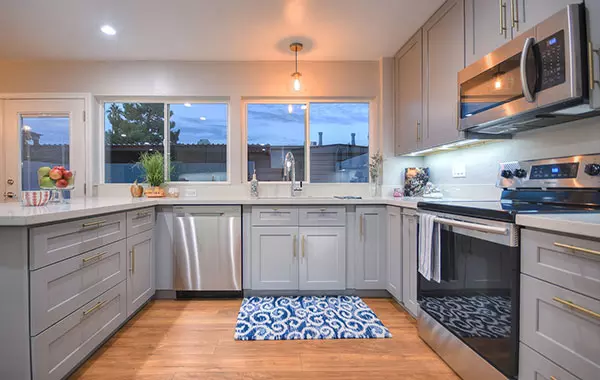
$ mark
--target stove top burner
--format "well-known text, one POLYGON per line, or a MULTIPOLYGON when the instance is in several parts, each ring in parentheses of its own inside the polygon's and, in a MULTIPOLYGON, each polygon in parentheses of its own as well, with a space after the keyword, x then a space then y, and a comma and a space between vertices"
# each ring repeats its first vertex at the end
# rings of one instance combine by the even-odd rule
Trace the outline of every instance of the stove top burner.
POLYGON ((568 213, 591 212, 600 212, 600 206, 581 206, 561 204, 553 204, 522 202, 508 201, 485 201, 477 202, 438 201, 434 202, 418 202, 418 209, 458 215, 476 217, 487 219, 511 222, 514 222, 517 214, 550 213, 568 213))

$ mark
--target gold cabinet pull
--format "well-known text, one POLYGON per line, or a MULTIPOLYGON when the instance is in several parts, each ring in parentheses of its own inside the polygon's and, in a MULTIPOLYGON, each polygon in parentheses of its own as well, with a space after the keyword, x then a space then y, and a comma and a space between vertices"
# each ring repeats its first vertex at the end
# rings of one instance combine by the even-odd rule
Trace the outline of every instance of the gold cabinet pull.
POLYGON ((293 257, 296 258, 297 254, 297 236, 295 235, 293 235, 293 257))
POLYGON ((103 255, 108 253, 109 252, 105 251, 89 257, 81 259, 84 264, 88 262, 102 257, 103 255))
POLYGON ((500 35, 506 35, 506 31, 507 31, 505 15, 506 9, 506 5, 503 0, 499 0, 499 9, 500 15, 499 19, 500 25, 500 35))
POLYGON ((137 215, 138 220, 139 218, 143 218, 151 215, 152 213, 151 211, 148 211, 144 212, 138 212, 137 215))
POLYGON ((553 301, 557 302, 574 309, 583 313, 589 315, 598 319, 600 319, 600 314, 583 307, 576 304, 570 301, 562 299, 558 297, 553 297, 553 301))
POLYGON ((101 308, 106 302, 107 301, 103 301, 96 303, 94 306, 87 310, 83 312, 83 316, 86 316, 101 308))
POLYGON ((420 133, 420 122, 418 119, 416 122, 416 140, 417 142, 421 140, 420 133))
POLYGON ((360 220, 359 235, 362 240, 363 236, 363 216, 361 215, 359 216, 360 220))
POLYGON ((512 28, 518 31, 519 19, 518 20, 519 15, 518 8, 518 4, 516 0, 511 0, 511 24, 512 28))
POLYGON ((557 242, 553 242, 554 246, 580 252, 587 253, 587 254, 600 255, 600 251, 574 246, 561 243, 557 242))
POLYGON ((132 247, 131 254, 131 265, 130 272, 133 273, 134 273, 135 269, 135 247, 132 247))
POLYGON ((599 81, 595 79, 594 62, 594 54, 599 54, 600 50, 596 49, 593 48, 593 45, 591 41, 588 41, 588 64, 589 78, 589 82, 590 90, 594 90, 594 88, 596 84, 600 84, 600 81, 599 81))
POLYGON ((557 378, 553 376, 550 376, 550 380, 557 380, 557 378))
POLYGON ((105 220, 101 220, 99 221, 84 223, 82 224, 82 228, 96 227, 100 227, 103 224, 107 222, 105 220))
POLYGON ((301 242, 302 248, 301 246, 302 258, 306 257, 305 256, 305 237, 303 234, 301 238, 301 242))

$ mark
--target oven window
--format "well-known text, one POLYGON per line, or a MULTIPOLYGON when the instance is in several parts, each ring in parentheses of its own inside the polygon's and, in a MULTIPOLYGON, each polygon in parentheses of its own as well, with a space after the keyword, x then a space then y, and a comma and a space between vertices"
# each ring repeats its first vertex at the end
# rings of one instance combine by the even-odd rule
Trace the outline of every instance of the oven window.
POLYGON ((461 118, 466 118, 523 97, 520 75, 520 62, 521 52, 494 67, 461 84, 460 88, 461 118))
POLYGON ((480 355, 509 377, 516 374, 518 335, 518 287, 519 259, 517 247, 510 247, 494 242, 456 233, 447 227, 443 227, 441 240, 442 244, 441 251, 442 264, 441 273, 442 279, 441 283, 426 280, 419 275, 419 304, 421 308, 480 355))

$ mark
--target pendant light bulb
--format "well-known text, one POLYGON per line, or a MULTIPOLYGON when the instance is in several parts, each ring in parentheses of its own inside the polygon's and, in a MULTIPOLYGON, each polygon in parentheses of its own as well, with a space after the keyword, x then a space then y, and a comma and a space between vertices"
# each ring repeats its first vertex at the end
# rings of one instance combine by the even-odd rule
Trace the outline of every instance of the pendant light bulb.
POLYGON ((298 77, 297 76, 294 80, 293 87, 295 91, 300 91, 301 87, 301 85, 300 81, 298 77))

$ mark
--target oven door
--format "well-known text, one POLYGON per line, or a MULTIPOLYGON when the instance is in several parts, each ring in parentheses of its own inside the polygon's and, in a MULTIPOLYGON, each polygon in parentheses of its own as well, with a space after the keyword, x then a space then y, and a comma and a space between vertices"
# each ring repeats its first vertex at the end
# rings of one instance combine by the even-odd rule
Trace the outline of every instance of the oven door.
POLYGON ((436 222, 441 226, 441 283, 428 281, 419 273, 418 298, 421 313, 425 313, 435 320, 457 338, 478 354, 506 377, 516 377, 518 361, 519 285, 519 263, 518 230, 514 224, 431 212, 427 213, 436 215, 436 222))

